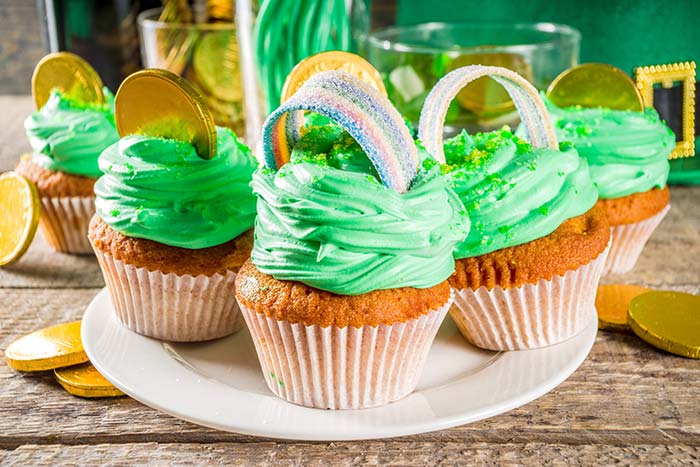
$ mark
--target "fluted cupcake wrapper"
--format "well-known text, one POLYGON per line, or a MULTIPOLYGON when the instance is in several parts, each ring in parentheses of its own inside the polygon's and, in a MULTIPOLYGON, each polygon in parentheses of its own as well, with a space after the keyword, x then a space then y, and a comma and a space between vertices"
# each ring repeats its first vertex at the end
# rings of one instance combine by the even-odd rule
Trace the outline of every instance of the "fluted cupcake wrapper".
POLYGON ((196 276, 152 271, 126 264, 95 248, 95 252, 102 270, 117 318, 129 329, 143 335, 169 341, 190 342, 210 340, 231 334, 242 328, 244 322, 235 299, 235 291, 234 282, 236 274, 230 270, 226 274, 200 275, 196 276))
POLYGON ((294 324, 249 310, 241 304, 241 310, 253 339, 267 385, 274 394, 290 402, 304 406, 326 409, 358 409, 378 406, 400 399, 413 391, 417 384, 433 340, 452 302, 452 295, 445 305, 418 318, 390 325, 347 327, 294 324))
POLYGON ((670 209, 670 205, 667 205, 663 210, 651 217, 642 221, 630 224, 619 225, 611 227, 612 239, 612 243, 609 255, 604 268, 603 274, 621 274, 631 271, 634 267, 644 247, 656 228, 657 228, 670 209))
POLYGON ((533 349, 562 342, 580 333, 595 316, 594 303, 598 284, 610 246, 610 244, 599 256, 590 262, 566 273, 562 276, 555 276, 550 280, 541 280, 535 284, 524 284, 519 287, 502 288, 497 286, 490 290, 482 286, 475 290, 471 289, 455 290, 454 306, 450 310, 451 316, 466 339, 478 347, 498 351, 533 349))
POLYGON ((95 197, 41 197, 41 205, 40 226, 44 237, 49 245, 57 251, 72 254, 91 254, 93 250, 87 236, 90 221, 95 212, 95 197))

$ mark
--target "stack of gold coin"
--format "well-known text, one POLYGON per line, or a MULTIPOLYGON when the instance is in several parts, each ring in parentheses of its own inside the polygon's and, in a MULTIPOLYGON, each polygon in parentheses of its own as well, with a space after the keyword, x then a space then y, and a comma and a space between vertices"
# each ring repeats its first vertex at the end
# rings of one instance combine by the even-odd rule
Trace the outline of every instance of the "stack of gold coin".
POLYGON ((124 394, 106 380, 88 361, 80 336, 81 322, 77 321, 52 326, 29 334, 16 340, 6 349, 5 354, 8 365, 17 370, 25 372, 35 372, 53 370, 57 381, 70 393, 77 396, 89 398, 120 396, 124 394))

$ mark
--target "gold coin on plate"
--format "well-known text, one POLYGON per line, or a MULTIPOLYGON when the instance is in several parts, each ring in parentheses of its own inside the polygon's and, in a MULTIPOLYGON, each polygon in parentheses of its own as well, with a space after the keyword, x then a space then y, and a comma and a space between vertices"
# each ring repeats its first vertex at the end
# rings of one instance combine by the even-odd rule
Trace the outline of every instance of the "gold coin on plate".
POLYGON ((653 346, 671 353, 690 358, 700 358, 700 296, 685 293, 669 291, 651 291, 635 297, 630 304, 628 318, 629 327, 642 339, 653 346))
POLYGON ((41 59, 35 68, 32 78, 32 92, 36 107, 39 110, 48 100, 53 90, 58 90, 64 93, 69 97, 84 103, 104 104, 103 84, 98 74, 87 62, 77 55, 67 52, 59 52, 47 55, 41 59))
POLYGON ((113 397, 122 396, 125 394, 118 389, 102 376, 90 362, 77 365, 53 370, 56 379, 66 391, 73 395, 86 398, 113 397))
MULTIPOLYGON (((468 110, 481 117, 500 115, 516 109, 514 104, 505 88, 494 80, 488 77, 482 77, 474 81, 460 91, 457 97, 457 101, 461 107, 468 110)), ((481 53, 467 54, 456 57, 450 65, 450 71, 466 66, 473 65, 496 66, 503 67, 516 72, 532 83, 533 75, 532 67, 522 55, 511 53, 494 52, 494 53, 483 52, 481 53)))
POLYGON ((80 335, 81 321, 76 321, 52 326, 26 335, 13 342, 4 352, 9 366, 20 371, 42 371, 60 368, 85 362, 88 358, 83 347, 80 335))
POLYGON ((603 330, 618 331, 629 331, 627 320, 629 305, 632 299, 641 294, 650 291, 650 289, 636 285, 622 284, 612 284, 610 285, 600 285, 597 290, 595 302, 598 318, 598 328, 603 330))
POLYGON ((0 175, 0 225, 0 267, 19 259, 26 252, 34 237, 39 222, 40 208, 39 195, 33 183, 15 172, 7 172, 0 175))
POLYGON ((238 43, 234 32, 229 30, 207 32, 199 41, 193 53, 192 64, 199 83, 211 94, 224 101, 235 101, 241 99, 243 92, 240 77, 238 43))
POLYGON ((559 107, 567 107, 579 105, 588 108, 603 107, 616 110, 644 111, 644 107, 641 95, 634 82, 624 71, 611 65, 600 63, 588 63, 573 67, 563 72, 553 80, 547 91, 548 98, 559 107))
POLYGON ((348 52, 338 51, 328 51, 319 53, 308 57, 297 64, 288 75, 285 81, 281 95, 281 103, 283 103, 299 90, 303 84, 316 74, 323 71, 339 70, 347 72, 361 79, 369 84, 383 94, 387 95, 386 89, 379 73, 368 61, 357 55, 348 52))
POLYGON ((147 69, 135 73, 126 78, 120 87, 115 97, 115 119, 118 131, 121 136, 137 134, 180 140, 192 144, 200 158, 211 159, 216 155, 216 129, 212 113, 203 98, 187 81, 171 72, 160 69, 147 69))

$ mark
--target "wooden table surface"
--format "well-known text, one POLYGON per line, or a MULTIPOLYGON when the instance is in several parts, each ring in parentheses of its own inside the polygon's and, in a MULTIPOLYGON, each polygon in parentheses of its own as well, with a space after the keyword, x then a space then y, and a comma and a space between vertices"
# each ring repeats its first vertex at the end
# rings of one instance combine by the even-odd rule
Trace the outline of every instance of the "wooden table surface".
MULTIPOLYGON (((22 374, 0 364, 0 464, 34 463, 86 465, 100 463, 194 464, 199 463, 318 466, 335 465, 407 465, 414 466, 472 464, 493 466, 538 465, 564 466, 615 465, 700 465, 700 361, 677 357, 658 351, 632 335, 600 332, 588 359, 567 381, 545 396, 518 409, 481 422, 432 433, 386 440, 353 442, 287 442, 221 432, 176 419, 149 408, 130 398, 91 400, 76 398, 63 391, 50 374, 22 374)), ((104 285, 96 260, 90 257, 75 257, 54 253, 38 235, 27 254, 18 262, 0 271, 0 350, 4 350, 15 338, 39 328, 80 318, 90 300, 104 285)), ((609 282, 626 282, 700 294, 700 188, 672 187, 672 209, 647 246, 634 273, 605 279, 609 282)), ((33 108, 29 97, 0 97, 0 171, 11 169, 26 146, 21 123, 33 108)))

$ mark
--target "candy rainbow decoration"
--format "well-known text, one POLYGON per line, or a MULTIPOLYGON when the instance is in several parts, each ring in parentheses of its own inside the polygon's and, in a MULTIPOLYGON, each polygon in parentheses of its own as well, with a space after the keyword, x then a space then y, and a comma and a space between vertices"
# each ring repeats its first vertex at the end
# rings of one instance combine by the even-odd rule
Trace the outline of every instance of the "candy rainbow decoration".
POLYGON ((275 170, 288 161, 292 149, 300 137, 299 131, 303 122, 303 110, 312 111, 332 119, 348 132, 358 143, 369 157, 385 186, 400 193, 408 191, 418 169, 418 155, 416 146, 402 117, 385 96, 363 81, 348 73, 340 71, 326 71, 314 75, 288 100, 273 112, 264 123, 262 133, 262 151, 258 152, 260 163, 275 170))
POLYGON ((445 76, 434 86, 427 98, 422 109, 419 125, 419 138, 429 152, 441 163, 446 163, 443 147, 443 128, 449 104, 463 88, 471 82, 481 77, 488 76, 494 79, 504 87, 514 102, 526 130, 530 142, 536 147, 547 147, 557 150, 558 145, 552 124, 543 101, 534 86, 518 74, 505 68, 491 66, 473 65, 456 69, 445 76))

